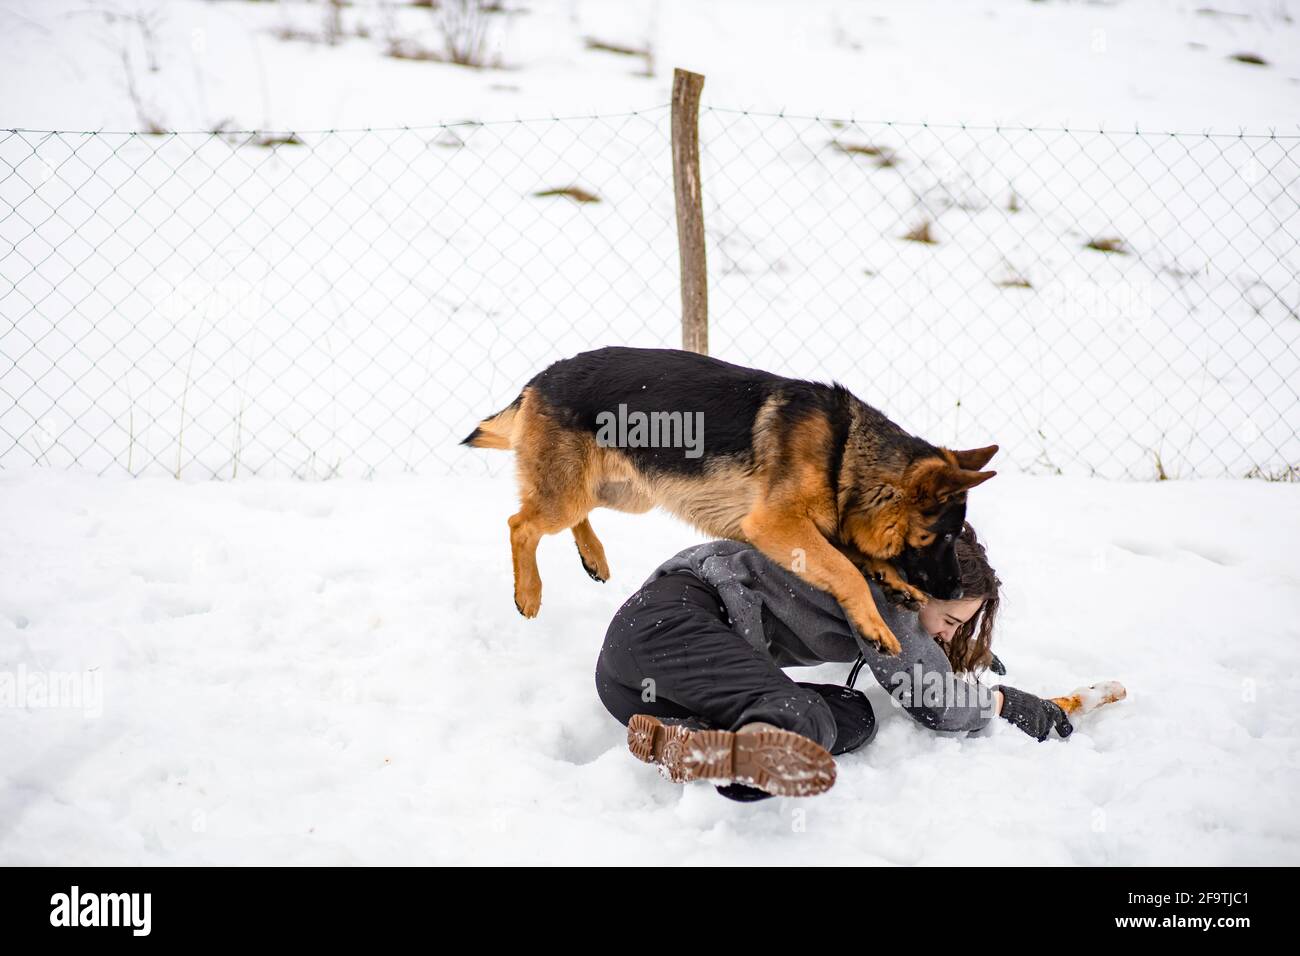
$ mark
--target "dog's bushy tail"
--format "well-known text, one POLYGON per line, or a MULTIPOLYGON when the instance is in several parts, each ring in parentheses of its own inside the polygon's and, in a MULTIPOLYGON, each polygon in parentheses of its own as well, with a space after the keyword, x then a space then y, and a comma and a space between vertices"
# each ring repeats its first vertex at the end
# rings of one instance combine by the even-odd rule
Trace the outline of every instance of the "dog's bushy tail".
POLYGON ((514 426, 523 398, 522 392, 509 406, 497 413, 481 421, 478 425, 460 444, 476 448, 508 450, 513 448, 513 440, 514 426))

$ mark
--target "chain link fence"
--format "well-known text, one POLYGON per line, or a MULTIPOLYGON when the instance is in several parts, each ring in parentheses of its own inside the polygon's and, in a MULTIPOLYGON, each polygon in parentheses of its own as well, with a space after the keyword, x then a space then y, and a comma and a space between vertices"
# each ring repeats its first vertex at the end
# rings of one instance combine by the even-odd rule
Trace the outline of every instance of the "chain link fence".
POLYGON ((839 378, 919 435, 958 447, 999 442, 999 462, 1030 471, 1138 478, 1248 476, 1296 479, 1300 453, 1300 136, 1191 135, 855 122, 764 116, 713 109, 702 120, 711 261, 712 335, 718 355, 839 378))
MULTIPOLYGON (((625 114, 352 131, 134 134, 0 130, 0 463, 198 477, 359 475, 502 471, 509 459, 460 448, 456 442, 548 362, 600 345, 678 346, 680 306, 668 107, 625 114)), ((1300 136, 1137 133, 879 123, 749 113, 710 107, 700 115, 712 354, 730 361, 843 384, 924 438, 958 446, 1000 443, 1002 468, 1115 477, 1300 477, 1300 136)))

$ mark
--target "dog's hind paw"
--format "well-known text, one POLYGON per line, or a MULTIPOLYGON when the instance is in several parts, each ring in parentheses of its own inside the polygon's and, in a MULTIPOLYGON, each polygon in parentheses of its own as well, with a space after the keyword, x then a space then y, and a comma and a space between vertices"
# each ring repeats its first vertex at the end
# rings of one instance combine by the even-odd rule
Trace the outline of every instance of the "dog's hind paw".
POLYGON ((590 577, 597 582, 604 583, 608 581, 610 574, 609 569, 602 556, 590 562, 581 545, 578 545, 578 551, 583 568, 590 577))
POLYGON ((522 598, 518 595, 515 596, 515 605, 518 612, 526 618, 532 618, 536 617, 540 609, 540 595, 526 598, 522 598))

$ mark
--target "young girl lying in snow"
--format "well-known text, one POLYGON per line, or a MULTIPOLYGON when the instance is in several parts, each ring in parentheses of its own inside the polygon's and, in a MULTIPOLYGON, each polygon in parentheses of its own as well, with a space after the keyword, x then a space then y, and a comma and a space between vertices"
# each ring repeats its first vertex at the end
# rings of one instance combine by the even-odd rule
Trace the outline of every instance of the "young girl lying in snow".
POLYGON ((953 601, 931 600, 917 612, 891 603, 876 583, 870 585, 879 610, 903 647, 898 657, 886 656, 853 632, 834 597, 800 580, 743 542, 717 541, 686 549, 662 564, 616 614, 609 627, 596 667, 597 692, 609 712, 628 726, 629 747, 640 759, 661 764, 670 779, 739 781, 717 789, 733 799, 752 800, 774 795, 809 795, 829 789, 835 778, 833 755, 854 751, 873 739, 877 723, 867 696, 850 687, 793 682, 780 668, 862 660, 909 715, 935 731, 977 731, 998 715, 1042 742, 1054 727, 1063 738, 1074 729, 1059 704, 1001 684, 992 688, 957 677, 990 668, 1004 674, 990 647, 1001 585, 969 523, 956 543, 964 597, 953 601))

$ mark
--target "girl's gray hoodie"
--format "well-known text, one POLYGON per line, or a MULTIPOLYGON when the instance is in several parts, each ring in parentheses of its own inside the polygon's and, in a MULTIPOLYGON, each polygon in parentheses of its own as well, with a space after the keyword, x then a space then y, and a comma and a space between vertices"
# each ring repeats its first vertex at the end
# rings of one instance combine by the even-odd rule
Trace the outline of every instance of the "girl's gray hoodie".
POLYGON ((888 603, 877 584, 869 582, 878 610, 903 647, 899 656, 890 657, 863 639, 844 614, 834 597, 800 579, 743 542, 719 540, 685 549, 663 563, 651 574, 646 583, 671 572, 688 571, 717 590, 735 630, 756 648, 769 654, 779 667, 854 661, 860 651, 875 677, 899 705, 928 728, 941 731, 974 731, 983 728, 994 715, 993 689, 954 675, 942 648, 922 628, 915 613, 888 603))

